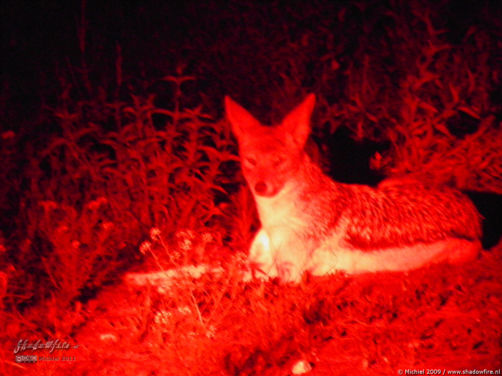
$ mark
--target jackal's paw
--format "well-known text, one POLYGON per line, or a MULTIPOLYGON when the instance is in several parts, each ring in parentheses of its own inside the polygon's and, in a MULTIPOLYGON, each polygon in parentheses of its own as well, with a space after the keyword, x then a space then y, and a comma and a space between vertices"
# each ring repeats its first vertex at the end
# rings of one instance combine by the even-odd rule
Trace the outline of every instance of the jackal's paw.
POLYGON ((254 263, 251 259, 249 262, 249 269, 253 279, 254 278, 265 280, 277 277, 278 275, 275 265, 271 264, 267 264, 255 262, 254 263))
POLYGON ((294 264, 293 263, 283 262, 276 266, 277 271, 277 275, 282 282, 288 282, 297 283, 301 282, 303 271, 294 264))

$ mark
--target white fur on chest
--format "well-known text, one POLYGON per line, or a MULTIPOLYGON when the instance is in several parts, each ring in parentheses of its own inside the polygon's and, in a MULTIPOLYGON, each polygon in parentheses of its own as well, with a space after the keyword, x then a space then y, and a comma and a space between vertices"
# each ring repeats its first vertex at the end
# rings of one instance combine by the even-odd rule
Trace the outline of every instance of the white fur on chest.
POLYGON ((292 188, 287 185, 275 196, 271 197, 254 196, 257 207, 261 224, 267 231, 273 228, 280 227, 290 228, 292 230, 299 230, 303 227, 308 225, 301 210, 298 206, 299 201, 297 198, 292 188))

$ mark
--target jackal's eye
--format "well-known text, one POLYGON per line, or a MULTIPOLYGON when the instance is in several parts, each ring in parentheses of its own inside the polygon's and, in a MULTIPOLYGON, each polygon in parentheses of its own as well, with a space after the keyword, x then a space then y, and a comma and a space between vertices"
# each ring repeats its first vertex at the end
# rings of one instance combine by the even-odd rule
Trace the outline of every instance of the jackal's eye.
POLYGON ((244 160, 245 164, 249 167, 253 167, 256 166, 256 162, 257 163, 255 158, 251 157, 245 157, 244 160))
POLYGON ((274 157, 272 161, 274 167, 276 167, 280 165, 284 162, 284 158, 279 156, 275 157, 274 157))

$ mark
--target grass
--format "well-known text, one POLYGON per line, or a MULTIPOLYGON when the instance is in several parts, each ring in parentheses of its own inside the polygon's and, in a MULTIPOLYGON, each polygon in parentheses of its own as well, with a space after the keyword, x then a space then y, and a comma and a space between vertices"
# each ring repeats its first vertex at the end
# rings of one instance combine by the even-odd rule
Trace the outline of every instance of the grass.
MULTIPOLYGON (((356 372, 372 374, 394 374, 399 369, 495 369, 500 366, 500 311, 502 307, 502 280, 499 273, 502 251, 500 247, 490 253, 485 253, 477 263, 460 267, 441 265, 408 273, 386 273, 349 277, 342 274, 315 279, 305 279, 299 286, 283 285, 273 282, 242 282, 239 271, 229 268, 218 274, 205 274, 199 278, 181 278, 167 289, 156 284, 138 285, 130 282, 106 288, 79 311, 65 312, 66 319, 85 323, 69 342, 80 346, 68 352, 76 357, 75 362, 41 362, 35 365, 25 365, 21 374, 58 374, 71 370, 79 375, 97 369, 104 375, 120 374, 155 375, 287 375, 298 360, 305 360, 312 366, 314 375, 336 375, 356 372)), ((16 374, 13 365, 8 365, 9 374, 16 374)))

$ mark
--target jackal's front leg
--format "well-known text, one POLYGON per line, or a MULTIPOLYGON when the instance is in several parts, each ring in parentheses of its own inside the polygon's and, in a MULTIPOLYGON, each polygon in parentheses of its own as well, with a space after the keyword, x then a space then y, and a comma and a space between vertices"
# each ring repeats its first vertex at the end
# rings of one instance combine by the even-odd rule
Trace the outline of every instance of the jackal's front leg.
POLYGON ((267 232, 262 228, 256 235, 250 248, 249 257, 251 265, 267 276, 272 278, 277 277, 286 282, 299 282, 308 262, 308 256, 310 247, 305 240, 298 236, 293 232, 280 228, 275 228, 271 229, 267 232))
POLYGON ((276 251, 274 261, 278 276, 283 282, 292 282, 297 283, 301 282, 303 273, 308 270, 309 259, 312 249, 312 245, 301 236, 299 234, 289 233, 287 237, 283 238, 273 239, 272 242, 276 247, 276 251))
POLYGON ((274 262, 275 256, 275 252, 272 247, 270 237, 262 227, 255 236, 249 251, 249 261, 252 268, 260 273, 262 277, 267 276, 273 278, 277 276, 277 270, 274 262))

